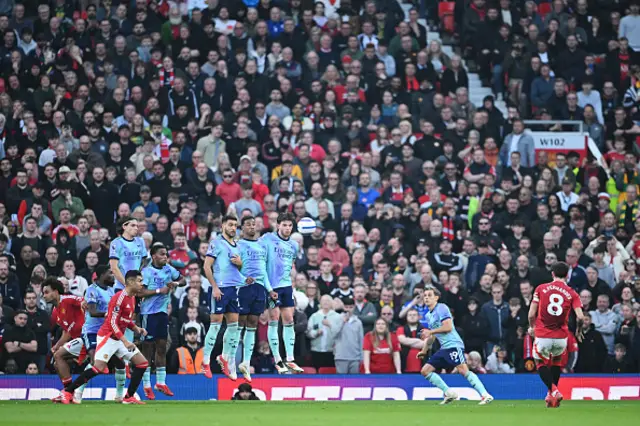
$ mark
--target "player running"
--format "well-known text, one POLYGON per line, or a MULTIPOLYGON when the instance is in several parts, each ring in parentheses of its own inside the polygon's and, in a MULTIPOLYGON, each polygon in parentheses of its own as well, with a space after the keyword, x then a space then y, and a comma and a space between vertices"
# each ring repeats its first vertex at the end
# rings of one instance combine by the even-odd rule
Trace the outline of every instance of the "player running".
POLYGON ((563 355, 567 348, 568 333, 568 321, 571 310, 575 312, 577 320, 576 335, 578 342, 582 342, 582 325, 584 318, 581 301, 577 293, 566 284, 570 266, 563 262, 557 262, 551 269, 553 282, 538 286, 535 291, 528 315, 529 325, 529 333, 535 337, 533 351, 534 359, 541 379, 548 388, 548 393, 545 399, 547 407, 558 407, 563 398, 557 387, 560 379, 563 365, 563 355))
POLYGON ((62 395, 62 404, 68 404, 73 402, 73 394, 75 390, 99 374, 108 372, 107 363, 114 355, 122 360, 129 361, 134 365, 131 381, 127 392, 121 403, 126 404, 146 404, 134 398, 135 393, 149 364, 133 342, 127 339, 122 332, 126 328, 145 336, 147 331, 135 325, 134 314, 136 302, 135 298, 142 288, 142 275, 140 271, 132 270, 125 274, 125 289, 115 294, 110 300, 105 321, 98 332, 95 362, 92 368, 83 372, 75 381, 66 385, 62 395))
POLYGON ((465 377, 476 391, 482 396, 479 405, 487 405, 495 399, 486 391, 484 386, 476 374, 470 371, 466 363, 463 341, 455 328, 450 310, 445 304, 439 302, 441 294, 439 290, 432 286, 426 286, 424 292, 424 301, 429 310, 425 316, 428 326, 422 333, 422 337, 426 339, 423 348, 416 356, 422 360, 426 355, 433 342, 437 338, 440 344, 440 349, 432 355, 422 369, 421 374, 435 386, 442 390, 444 394, 442 405, 451 403, 457 399, 458 395, 448 387, 441 377, 437 374, 436 370, 456 368, 457 372, 465 377))
POLYGON ((236 380, 235 362, 228 363, 234 359, 239 341, 240 333, 238 326, 238 296, 237 287, 253 283, 253 278, 244 276, 240 271, 242 264, 239 249, 234 239, 237 228, 237 220, 235 216, 227 215, 222 218, 222 231, 221 236, 211 241, 208 248, 204 264, 204 272, 211 286, 211 307, 210 326, 205 339, 203 366, 203 372, 207 378, 211 378, 210 359, 221 325, 223 315, 226 321, 226 329, 223 339, 223 351, 216 359, 223 373, 232 380, 236 380))
POLYGON ((294 224, 295 216, 291 213, 281 213, 277 219, 277 231, 266 234, 260 239, 267 250, 267 271, 268 281, 273 285, 273 289, 279 298, 269 300, 269 315, 268 334, 269 344, 276 363, 277 373, 282 374, 289 373, 300 374, 305 371, 294 362, 295 333, 294 328, 294 314, 295 304, 292 279, 293 267, 299 248, 297 243, 290 239, 294 224), (285 347, 286 359, 284 364, 281 358, 279 346, 278 326, 281 316, 283 324, 283 339, 285 347))
POLYGON ((244 329, 243 348, 243 360, 237 368, 247 381, 251 383, 250 368, 250 362, 255 343, 255 335, 259 317, 265 311, 268 291, 270 299, 276 301, 279 296, 273 290, 268 280, 266 268, 266 248, 263 240, 258 240, 254 216, 246 216, 241 219, 242 237, 238 242, 242 264, 241 273, 246 276, 251 276, 257 285, 245 286, 238 288, 239 314, 239 328, 244 329))
MULTIPOLYGON (((116 292, 124 289, 125 276, 128 271, 133 270, 141 271, 148 260, 147 252, 144 240, 138 236, 138 224, 136 219, 130 216, 121 218, 117 224, 118 233, 122 236, 116 238, 111 242, 109 254, 109 265, 115 277, 115 281, 114 288, 116 292)), ((128 340, 133 342, 133 333, 128 328, 125 333, 128 340)), ((126 370, 127 379, 130 371, 126 370)), ((115 374, 121 374, 117 370, 115 374)))
MULTIPOLYGON (((43 283, 43 297, 46 302, 53 305, 52 319, 62 330, 62 335, 56 343, 51 349, 55 363, 55 367, 64 387, 71 382, 72 378, 70 368, 68 362, 75 359, 78 364, 82 363, 87 354, 82 337, 82 331, 85 320, 85 315, 82 308, 83 298, 69 295, 64 295, 64 286, 56 277, 49 277, 43 283)), ((54 402, 60 402, 61 398, 57 397, 52 400, 54 402)))
POLYGON ((148 334, 142 338, 141 350, 144 356, 149 360, 153 358, 154 348, 155 350, 156 383, 155 388, 151 388, 150 367, 147 368, 143 376, 143 387, 146 397, 151 400, 155 400, 154 389, 168 396, 174 395, 166 384, 166 361, 168 326, 168 306, 170 302, 169 292, 179 286, 184 286, 185 282, 178 271, 167 263, 167 248, 161 243, 152 244, 150 252, 152 261, 150 265, 142 270, 144 289, 137 295, 144 298, 141 303, 140 310, 142 317, 142 325, 148 334))
MULTIPOLYGON (((86 350, 90 360, 85 369, 90 369, 94 361, 95 351, 97 344, 97 333, 104 322, 104 318, 107 312, 109 302, 115 293, 113 288, 114 280, 113 274, 107 266, 101 265, 96 268, 94 282, 87 289, 84 297, 86 306, 85 313, 85 319, 82 331, 82 339, 86 350)), ((116 375, 116 384, 117 384, 115 401, 122 401, 124 394, 124 388, 126 379, 124 374, 116 375)), ((78 403, 82 402, 84 386, 80 386, 75 392, 73 402, 78 403)), ((114 365, 116 369, 123 371, 124 367, 124 363, 120 360, 116 359, 114 365)))

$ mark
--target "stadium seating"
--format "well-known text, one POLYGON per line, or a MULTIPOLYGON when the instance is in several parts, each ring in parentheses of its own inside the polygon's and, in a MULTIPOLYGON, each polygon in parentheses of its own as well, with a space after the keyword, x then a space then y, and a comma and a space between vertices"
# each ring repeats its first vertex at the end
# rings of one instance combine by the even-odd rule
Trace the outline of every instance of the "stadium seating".
POLYGON ((322 367, 318 369, 318 374, 336 374, 336 368, 332 367, 322 367))
POLYGON ((454 18, 455 2, 441 2, 438 6, 438 15, 443 28, 445 32, 452 34, 455 32, 455 20, 454 18))

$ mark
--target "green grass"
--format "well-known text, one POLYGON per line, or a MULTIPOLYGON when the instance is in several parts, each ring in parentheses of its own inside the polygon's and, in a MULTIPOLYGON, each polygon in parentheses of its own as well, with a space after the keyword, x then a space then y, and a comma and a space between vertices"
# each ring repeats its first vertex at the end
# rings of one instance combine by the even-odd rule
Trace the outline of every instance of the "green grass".
POLYGON ((63 406, 45 402, 1 401, 0 406, 0 425, 76 425, 91 426, 102 425, 117 426, 121 425, 188 426, 202 425, 213 426, 343 426, 416 426, 435 425, 458 426, 547 426, 594 425, 603 426, 636 423, 640 409, 640 403, 636 401, 585 401, 563 402, 559 409, 545 409, 543 401, 496 401, 488 406, 478 406, 476 402, 462 401, 446 406, 439 406, 437 401, 367 401, 345 402, 259 402, 255 401, 233 402, 150 402, 144 406, 126 406, 103 402, 86 402, 79 406, 63 406))

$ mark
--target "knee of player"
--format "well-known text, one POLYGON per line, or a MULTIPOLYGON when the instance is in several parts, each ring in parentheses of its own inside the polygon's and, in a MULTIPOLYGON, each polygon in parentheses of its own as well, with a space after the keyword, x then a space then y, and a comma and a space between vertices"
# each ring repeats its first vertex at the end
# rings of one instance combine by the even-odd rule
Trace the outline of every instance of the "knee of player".
POLYGON ((422 367, 421 372, 421 376, 422 374, 425 378, 427 376, 434 371, 434 369, 430 364, 426 364, 422 367))
POLYGON ((458 366, 457 366, 456 370, 460 375, 465 376, 466 376, 469 371, 467 364, 462 364, 458 366))
POLYGON ((260 317, 254 316, 248 316, 246 322, 246 327, 252 328, 256 328, 258 324, 259 318, 260 317))
POLYGON ((165 354, 166 352, 167 345, 167 341, 165 340, 157 340, 155 346, 156 355, 157 354, 165 354))
POLYGON ((64 360, 65 356, 67 352, 65 348, 63 347, 61 347, 55 352, 53 356, 56 361, 60 361, 64 360))

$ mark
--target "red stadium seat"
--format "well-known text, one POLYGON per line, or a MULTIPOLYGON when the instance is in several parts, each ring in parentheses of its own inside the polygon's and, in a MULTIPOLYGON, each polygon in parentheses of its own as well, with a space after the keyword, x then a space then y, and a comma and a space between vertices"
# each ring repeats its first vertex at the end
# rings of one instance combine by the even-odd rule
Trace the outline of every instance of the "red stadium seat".
POLYGON ((441 2, 438 6, 438 15, 442 24, 444 30, 448 33, 453 34, 455 31, 455 17, 454 19, 455 2, 441 2))
POLYGON ((336 369, 333 367, 322 367, 318 369, 318 374, 336 374, 336 369))
POLYGON ((538 14, 542 20, 544 20, 546 16, 546 15, 550 13, 552 9, 552 5, 549 1, 548 3, 542 3, 538 5, 538 14))
POLYGON ((313 367, 302 367, 303 371, 304 369, 304 374, 317 374, 317 370, 313 367))

